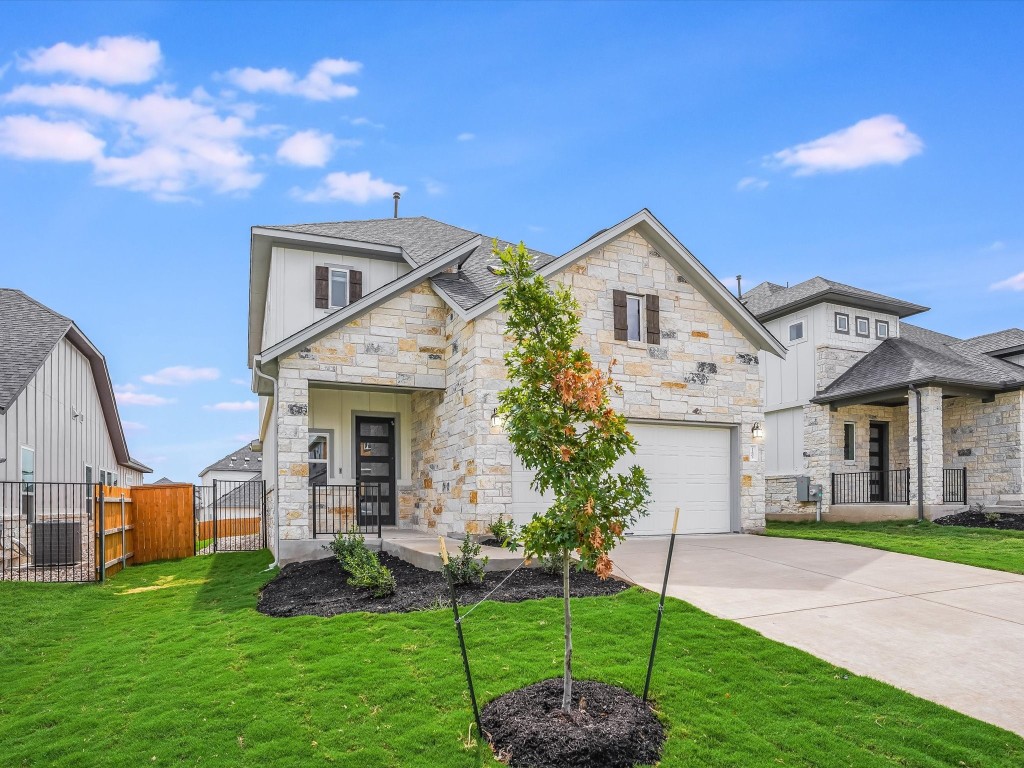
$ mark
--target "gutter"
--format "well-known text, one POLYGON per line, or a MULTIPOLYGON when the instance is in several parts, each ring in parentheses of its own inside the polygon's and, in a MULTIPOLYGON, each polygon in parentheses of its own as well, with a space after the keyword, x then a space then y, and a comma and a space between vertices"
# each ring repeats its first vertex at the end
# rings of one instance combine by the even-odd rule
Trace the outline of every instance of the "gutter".
MULTIPOLYGON (((274 438, 274 451, 273 462, 275 475, 274 494, 274 521, 275 525, 274 535, 275 539, 274 560, 266 570, 271 570, 279 566, 280 550, 279 488, 278 461, 279 446, 278 439, 278 418, 273 418, 274 438)), ((253 361, 253 371, 255 375, 270 382, 273 390, 273 409, 278 409, 278 380, 262 372, 262 360, 261 356, 254 356, 253 361)))

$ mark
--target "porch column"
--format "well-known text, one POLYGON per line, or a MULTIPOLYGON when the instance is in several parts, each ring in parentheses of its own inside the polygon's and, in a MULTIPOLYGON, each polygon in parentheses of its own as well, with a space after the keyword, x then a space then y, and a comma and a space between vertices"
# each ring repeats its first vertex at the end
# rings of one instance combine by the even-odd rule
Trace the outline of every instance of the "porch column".
MULTIPOLYGON (((831 495, 831 477, 835 447, 832 437, 832 414, 828 405, 809 404, 803 407, 804 435, 804 452, 808 475, 812 484, 820 484, 822 488, 821 512, 823 517, 828 513, 832 502, 831 495)), ((815 511, 813 505, 806 505, 806 511, 815 511)))
MULTIPOLYGON (((941 387, 922 387, 918 390, 921 400, 921 458, 923 497, 927 517, 927 507, 943 504, 943 438, 942 423, 943 415, 941 387)), ((916 511, 918 500, 918 415, 917 393, 910 391, 908 396, 909 434, 909 455, 910 479, 909 498, 916 511)))
POLYGON ((286 369, 282 366, 279 376, 279 402, 276 407, 278 423, 278 452, 277 483, 279 496, 281 540, 311 539, 308 479, 308 448, 309 406, 308 383, 297 370, 286 369))

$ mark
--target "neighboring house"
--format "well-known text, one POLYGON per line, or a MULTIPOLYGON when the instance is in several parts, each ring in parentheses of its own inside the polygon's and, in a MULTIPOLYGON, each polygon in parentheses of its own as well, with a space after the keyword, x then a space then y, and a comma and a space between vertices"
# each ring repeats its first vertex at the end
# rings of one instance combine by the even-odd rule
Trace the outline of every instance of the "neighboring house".
POLYGON ((154 481, 150 485, 173 485, 177 483, 170 479, 164 476, 154 481))
POLYGON ((239 482, 262 479, 262 453, 253 450, 251 441, 208 466, 199 473, 199 486, 212 486, 214 480, 221 482, 239 482))
POLYGON ((1020 504, 1024 465, 1024 330, 1011 329, 969 339, 959 339, 904 322, 904 318, 923 313, 926 307, 817 277, 790 287, 764 282, 742 296, 743 303, 789 348, 786 358, 767 357, 762 361, 767 386, 766 413, 767 508, 768 514, 815 513, 816 503, 798 501, 797 476, 805 476, 822 487, 821 513, 833 519, 863 520, 917 516, 918 499, 926 516, 933 517, 959 510, 966 504, 1020 504), (918 444, 918 396, 921 410, 921 440, 918 444))
MULTIPOLYGON (((490 237, 423 217, 252 228, 248 355, 259 397, 264 480, 276 493, 282 561, 323 555, 320 538, 333 532, 313 512, 311 484, 318 494, 345 494, 358 480, 379 482, 383 523, 441 533, 480 532, 501 514, 523 521, 545 504, 530 487, 531 475, 517 464, 496 413, 497 394, 505 385, 503 320, 496 307, 500 294, 490 237)), ((648 472, 654 499, 649 515, 636 526, 634 533, 666 533, 675 507, 682 507, 681 529, 686 532, 758 531, 764 526, 764 481, 759 439, 763 417, 764 384, 758 361, 786 350, 726 288, 646 209, 595 235, 560 257, 534 252, 540 274, 571 287, 583 311, 583 342, 600 368, 610 365, 623 393, 613 403, 626 414, 639 441, 638 455, 622 463, 640 463, 648 472)))
POLYGON ((74 322, 15 289, 0 289, 0 481, 95 483, 126 486, 143 484, 143 475, 153 470, 130 457, 105 359, 74 322))

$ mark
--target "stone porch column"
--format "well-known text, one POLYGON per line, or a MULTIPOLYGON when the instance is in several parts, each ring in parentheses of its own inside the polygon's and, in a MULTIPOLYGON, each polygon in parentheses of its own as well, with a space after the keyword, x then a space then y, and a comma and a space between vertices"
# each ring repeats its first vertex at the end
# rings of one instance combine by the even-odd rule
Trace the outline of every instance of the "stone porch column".
MULTIPOLYGON (((942 391, 941 387, 922 387, 918 390, 921 400, 921 422, 923 497, 925 507, 943 504, 943 420, 942 391)), ((916 507, 918 500, 918 455, 917 394, 911 390, 908 397, 909 451, 910 483, 909 494, 911 505, 916 507)))
POLYGON ((279 402, 276 407, 278 423, 278 461, 277 474, 282 540, 310 539, 312 535, 310 519, 308 479, 308 448, 309 404, 308 383, 297 370, 282 368, 279 374, 279 402))
MULTIPOLYGON (((820 484, 822 488, 821 512, 823 516, 828 513, 831 505, 831 477, 834 447, 831 432, 832 414, 828 405, 809 404, 803 407, 804 433, 804 452, 806 457, 807 471, 811 484, 820 484)), ((813 505, 806 505, 806 511, 814 511, 813 505)))

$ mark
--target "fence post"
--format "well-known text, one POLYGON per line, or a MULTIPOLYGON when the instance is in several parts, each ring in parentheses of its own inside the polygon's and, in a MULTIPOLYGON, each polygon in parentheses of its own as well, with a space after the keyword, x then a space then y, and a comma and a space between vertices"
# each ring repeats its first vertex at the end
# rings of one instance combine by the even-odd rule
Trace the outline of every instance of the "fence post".
POLYGON ((198 557, 199 551, 199 523, 196 508, 196 497, 197 493, 201 493, 201 490, 197 490, 196 486, 192 485, 192 509, 193 527, 194 555, 198 557))
POLYGON ((966 466, 962 468, 962 503, 967 505, 967 470, 966 466))
MULTIPOLYGON (((381 499, 381 485, 378 481, 377 486, 376 501, 377 531, 378 539, 382 539, 381 499)), ((394 498, 389 496, 390 502, 393 505, 395 501, 394 498)), ((389 493, 390 491, 390 485, 389 487, 389 493)))
POLYGON ((906 487, 906 502, 908 506, 911 504, 910 493, 910 487, 911 471, 909 467, 905 471, 906 481, 905 485, 906 487))
POLYGON ((122 545, 121 558, 122 570, 127 567, 126 531, 126 513, 124 492, 122 491, 120 499, 121 523, 121 541, 122 545))
POLYGON ((98 497, 99 502, 97 530, 98 540, 99 571, 98 575, 98 579, 102 584, 106 579, 105 536, 106 538, 105 517, 105 495, 102 481, 99 485, 98 497))
POLYGON ((217 480, 213 479, 212 492, 212 514, 213 518, 212 533, 213 536, 212 549, 213 554, 217 552, 218 523, 217 516, 217 480))

